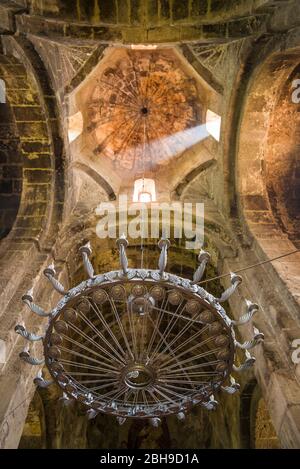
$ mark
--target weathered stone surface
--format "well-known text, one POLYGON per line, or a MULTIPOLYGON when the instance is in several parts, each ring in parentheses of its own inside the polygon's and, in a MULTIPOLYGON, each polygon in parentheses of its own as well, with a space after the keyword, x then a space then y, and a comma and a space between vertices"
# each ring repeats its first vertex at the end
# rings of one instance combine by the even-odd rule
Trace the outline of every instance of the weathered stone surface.
MULTIPOLYGON (((90 1, 34 0, 4 1, 0 5, 0 32, 6 31, 1 37, 0 78, 5 81, 7 104, 0 104, 0 217, 2 241, 0 247, 0 340, 5 344, 7 361, 0 364, 0 446, 6 448, 17 447, 24 427, 20 447, 75 448, 295 448, 300 446, 299 383, 299 366, 292 361, 293 341, 300 337, 299 253, 243 271, 244 282, 226 307, 236 320, 245 312, 245 298, 259 302, 260 310, 254 317, 255 324, 265 335, 265 343, 253 352, 256 357, 255 379, 251 372, 241 377, 241 393, 233 397, 221 396, 219 409, 212 415, 195 408, 183 424, 174 417, 164 420, 161 427, 155 430, 144 422, 127 422, 122 427, 107 417, 99 415, 96 420, 88 422, 81 406, 63 408, 57 389, 43 390, 35 396, 25 424, 27 410, 33 393, 32 379, 36 371, 19 361, 18 354, 25 344, 14 332, 14 326, 24 318, 29 329, 42 330, 44 322, 29 314, 19 298, 33 285, 35 300, 45 308, 51 309, 58 300, 41 272, 54 260, 61 281, 68 287, 84 279, 78 247, 91 239, 95 254, 93 260, 97 272, 118 267, 118 256, 113 239, 97 239, 95 207, 102 201, 114 200, 122 191, 132 197, 132 183, 143 171, 145 154, 148 174, 155 180, 158 199, 205 203, 205 245, 212 254, 212 265, 208 268, 207 279, 292 252, 299 244, 299 104, 291 101, 293 80, 299 78, 299 2, 267 0, 188 0, 144 0, 90 1), (222 118, 220 142, 208 136, 205 119, 208 108, 222 118), (80 107, 84 126, 72 142, 68 140, 68 125, 80 107), (147 145, 157 141, 151 152, 141 152, 145 127, 133 129, 134 122, 147 122, 147 145), (109 63, 110 48, 120 48, 120 43, 126 44, 118 59, 109 63), (106 167, 101 155, 112 164, 106 167), (65 172, 69 178, 65 191, 65 172), (188 148, 178 151, 184 143, 188 148)), ((169 252, 169 270, 180 275, 192 276, 197 264, 195 254, 184 250, 184 242, 174 241, 169 252)), ((155 268, 158 256, 152 239, 144 244, 144 262, 155 268)), ((141 245, 132 239, 129 255, 130 266, 141 263, 141 245)), ((213 292, 218 296, 229 283, 228 276, 210 283, 213 292)), ((251 339, 252 327, 245 326, 236 337, 242 341, 251 339)), ((33 351, 39 356, 41 348, 34 346, 33 351)))
POLYGON ((77 102, 78 109, 82 112, 84 124, 83 137, 91 147, 97 157, 112 159, 115 167, 124 170, 138 172, 147 172, 155 170, 158 165, 166 165, 171 158, 179 155, 184 149, 184 133, 201 123, 201 105, 196 98, 197 90, 195 81, 185 74, 175 56, 168 52, 158 54, 154 51, 149 53, 134 51, 120 52, 115 58, 110 60, 110 64, 98 73, 93 75, 93 83, 89 82, 89 89, 82 87, 80 92, 83 98, 77 102), (182 134, 181 140, 176 136, 182 134), (159 141, 164 141, 163 146, 159 141))

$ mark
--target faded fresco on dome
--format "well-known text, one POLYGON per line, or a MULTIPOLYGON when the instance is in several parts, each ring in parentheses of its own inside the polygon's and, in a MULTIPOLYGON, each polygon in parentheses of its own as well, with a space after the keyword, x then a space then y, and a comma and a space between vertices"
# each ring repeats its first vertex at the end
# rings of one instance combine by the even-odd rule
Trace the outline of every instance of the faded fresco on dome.
POLYGON ((116 168, 136 171, 153 170, 159 165, 167 164, 171 158, 181 153, 185 147, 185 138, 184 131, 199 125, 201 121, 201 108, 194 79, 187 76, 180 66, 179 60, 168 51, 164 52, 148 51, 124 51, 116 61, 107 65, 92 84, 85 112, 85 132, 95 155, 104 156, 111 159, 115 164, 116 168))

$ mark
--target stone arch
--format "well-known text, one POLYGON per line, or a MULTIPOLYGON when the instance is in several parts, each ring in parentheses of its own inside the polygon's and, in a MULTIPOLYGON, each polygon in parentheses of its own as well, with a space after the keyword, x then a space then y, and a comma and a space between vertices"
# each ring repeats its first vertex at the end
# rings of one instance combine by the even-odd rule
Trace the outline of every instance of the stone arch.
POLYGON ((20 140, 18 136, 16 123, 13 112, 8 100, 6 89, 6 83, 2 79, 4 92, 2 101, 0 99, 0 162, 1 166, 0 201, 0 218, 1 222, 0 239, 5 238, 11 230, 16 219, 20 204, 22 188, 22 183, 23 161, 20 149, 20 140))
POLYGON ((18 151, 22 158, 23 172, 22 176, 23 186, 18 214, 10 236, 11 239, 35 239, 41 244, 51 229, 51 223, 59 213, 63 197, 62 189, 59 185, 63 187, 62 153, 63 153, 54 93, 47 79, 47 74, 39 57, 26 39, 15 39, 11 37, 3 38, 5 55, 1 56, 0 63, 0 73, 6 83, 6 94, 19 138, 19 146, 18 151), (43 81, 40 77, 43 72, 43 81))
POLYGON ((252 437, 252 427, 251 404, 255 390, 257 387, 257 383, 255 379, 252 379, 245 385, 241 393, 240 399, 240 428, 241 448, 251 448, 253 447, 251 439, 252 437))
POLYGON ((253 439, 254 441, 254 449, 279 449, 281 446, 271 419, 270 416, 265 399, 261 395, 259 399, 256 403, 255 423, 253 439))
POLYGON ((105 192, 106 193, 109 200, 116 200, 116 195, 112 186, 96 171, 91 167, 84 163, 80 162, 76 162, 72 165, 74 169, 76 169, 85 173, 97 183, 105 192))
MULTIPOLYGON (((19 362, 18 354, 25 345, 14 332, 15 325, 23 320, 29 329, 41 328, 42 324, 34 315, 25 312, 21 300, 22 293, 34 287, 35 300, 44 304, 45 308, 50 307, 54 297, 53 293, 41 275, 43 269, 49 263, 50 249, 56 240, 57 226, 61 219, 64 194, 63 150, 60 135, 60 126, 55 94, 51 87, 42 61, 29 41, 23 37, 6 36, 2 38, 2 46, 0 60, 0 77, 5 81, 6 95, 17 135, 15 157, 20 156, 22 187, 20 195, 20 204, 12 228, 0 245, 1 269, 0 277, 1 289, 0 297, 1 305, 1 341, 4 345, 5 355, 2 362, 1 387, 8 390, 4 404, 1 410, 0 446, 7 448, 16 447, 20 438, 30 399, 34 392, 32 380, 36 373, 36 369, 29 370, 19 362)), ((40 354, 39 345, 34 347, 35 353, 40 354)))
MULTIPOLYGON (((280 43, 270 43, 247 69, 248 77, 244 77, 247 85, 241 85, 240 91, 247 97, 238 109, 239 117, 239 131, 236 143, 236 160, 231 172, 235 182, 235 193, 233 206, 237 208, 237 214, 243 225, 244 235, 255 251, 266 258, 273 258, 296 250, 299 245, 299 169, 300 165, 298 157, 299 133, 298 104, 292 102, 293 81, 299 72, 298 58, 299 48, 294 47, 295 36, 287 38, 285 51, 280 51, 280 43)), ((279 276, 296 302, 299 302, 299 288, 297 280, 299 273, 298 265, 300 254, 293 255, 271 265, 279 276)))
MULTIPOLYGON (((299 48, 299 29, 295 29, 292 33, 287 33, 284 39, 280 36, 271 39, 264 37, 260 38, 247 57, 244 68, 237 77, 237 88, 232 97, 234 111, 230 124, 231 133, 228 141, 230 145, 228 166, 229 182, 228 188, 231 205, 231 222, 243 243, 243 247, 240 251, 241 259, 245 266, 273 258, 296 250, 297 242, 290 229, 290 220, 284 204, 279 212, 276 206, 276 201, 284 199, 283 186, 276 181, 275 166, 280 164, 278 153, 281 138, 288 138, 288 149, 283 149, 287 158, 294 154, 290 150, 295 134, 295 128, 293 123, 283 132, 277 112, 296 105, 287 101, 289 89, 291 98, 293 90, 291 86, 298 60, 299 48), (272 128, 274 124, 281 133, 276 142, 272 128), (272 199, 272 187, 276 189, 277 199, 272 199)), ((299 387, 297 369, 291 358, 292 329, 297 338, 300 330, 299 317, 299 252, 292 256, 243 272, 248 292, 244 291, 243 296, 256 293, 256 300, 261 310, 260 316, 256 318, 256 323, 265 335, 265 343, 255 354, 258 359, 255 374, 273 424, 281 444, 285 448, 297 447, 299 443, 298 435, 299 387)), ((294 114, 293 107, 285 112, 294 114)))
POLYGON ((262 395, 262 392, 255 378, 246 383, 241 393, 240 416, 241 446, 242 448, 261 449, 280 448, 281 446, 268 410, 265 400, 262 395))
POLYGON ((271 56, 256 73, 249 86, 249 94, 243 110, 237 164, 237 188, 240 194, 240 208, 244 211, 244 215, 254 235, 260 235, 259 227, 253 226, 263 218, 264 230, 284 239, 288 238, 294 240, 299 234, 293 226, 293 219, 300 215, 296 211, 296 194, 299 182, 296 177, 297 169, 299 172, 299 163, 295 154, 298 146, 297 131, 299 124, 297 117, 298 109, 297 104, 292 102, 292 83, 299 70, 299 66, 295 67, 295 53, 286 56, 283 67, 278 67, 286 55, 277 53, 271 56), (285 192, 283 187, 289 180, 289 189, 285 192), (249 149, 249 140, 251 144, 249 149))

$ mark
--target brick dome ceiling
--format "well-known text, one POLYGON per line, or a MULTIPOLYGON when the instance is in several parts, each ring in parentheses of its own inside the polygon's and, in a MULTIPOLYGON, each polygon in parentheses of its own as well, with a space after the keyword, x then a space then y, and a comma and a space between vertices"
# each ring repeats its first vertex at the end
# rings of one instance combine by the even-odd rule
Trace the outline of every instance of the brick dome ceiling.
POLYGON ((201 124, 202 107, 199 99, 195 80, 189 77, 181 67, 180 61, 171 50, 158 51, 132 50, 118 50, 117 56, 101 67, 88 83, 79 107, 84 117, 84 139, 96 157, 108 158, 113 161, 115 169, 139 172, 155 170, 158 166, 168 164, 171 158, 181 153, 185 148, 185 137, 186 131, 201 124))

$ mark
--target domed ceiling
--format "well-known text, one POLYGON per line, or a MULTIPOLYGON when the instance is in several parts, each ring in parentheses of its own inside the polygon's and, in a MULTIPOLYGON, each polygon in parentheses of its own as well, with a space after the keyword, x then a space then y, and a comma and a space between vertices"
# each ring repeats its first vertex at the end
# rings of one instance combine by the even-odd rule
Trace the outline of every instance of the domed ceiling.
POLYGON ((114 51, 94 73, 90 80, 83 87, 77 105, 83 116, 84 127, 83 132, 83 139, 93 155, 93 159, 108 159, 112 161, 114 170, 137 173, 154 171, 169 163, 171 158, 181 153, 192 144, 185 145, 185 140, 190 139, 190 135, 186 135, 187 130, 197 127, 202 121, 202 109, 195 80, 186 74, 177 55, 171 49, 155 50, 141 50, 119 49, 114 51))

